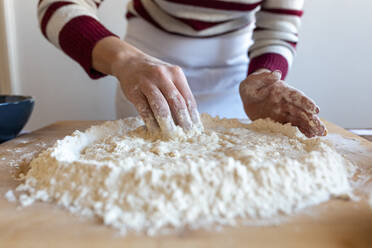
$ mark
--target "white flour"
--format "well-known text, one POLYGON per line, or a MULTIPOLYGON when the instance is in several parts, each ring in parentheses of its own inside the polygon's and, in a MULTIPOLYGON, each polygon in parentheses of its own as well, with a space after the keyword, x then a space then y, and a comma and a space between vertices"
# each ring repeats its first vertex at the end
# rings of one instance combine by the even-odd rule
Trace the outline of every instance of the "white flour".
POLYGON ((259 120, 249 124, 243 124, 234 119, 219 119, 203 114, 204 132, 190 137, 180 135, 170 140, 157 139, 147 133, 143 127, 143 123, 137 118, 108 122, 100 126, 94 126, 84 132, 77 131, 72 135, 60 140, 51 148, 44 152, 31 162, 31 168, 25 178, 24 184, 20 185, 17 190, 24 192, 19 199, 23 205, 30 205, 34 200, 53 201, 74 213, 85 216, 95 216, 103 220, 104 224, 117 228, 122 232, 132 231, 145 232, 150 235, 169 230, 174 231, 187 227, 192 229, 219 225, 233 225, 240 221, 268 218, 291 213, 299 209, 326 201, 331 197, 344 196, 351 192, 348 180, 353 166, 334 150, 327 141, 317 138, 309 139, 303 136, 296 128, 266 120, 259 120))
POLYGON ((11 190, 10 190, 6 192, 5 197, 9 202, 16 202, 17 198, 16 200, 16 196, 15 196, 13 191, 11 190))

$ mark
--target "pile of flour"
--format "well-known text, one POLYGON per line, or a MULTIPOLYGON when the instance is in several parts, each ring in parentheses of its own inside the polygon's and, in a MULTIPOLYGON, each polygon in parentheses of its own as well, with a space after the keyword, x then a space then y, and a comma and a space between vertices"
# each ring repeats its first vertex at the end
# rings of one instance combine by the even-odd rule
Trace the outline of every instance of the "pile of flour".
POLYGON ((31 168, 25 177, 25 182, 16 189, 21 192, 20 201, 25 206, 31 204, 36 200, 54 202, 79 215, 97 217, 103 220, 104 224, 117 228, 123 233, 130 231, 143 232, 152 235, 162 232, 175 231, 184 228, 207 228, 211 226, 234 225, 243 220, 263 219, 291 213, 299 209, 326 201, 332 197, 344 196, 352 192, 348 180, 353 166, 334 150, 328 142, 319 138, 307 139, 295 128, 289 125, 283 125, 267 120, 258 120, 250 124, 244 124, 235 119, 221 119, 202 115, 205 131, 191 137, 180 135, 171 139, 160 139, 147 133, 140 118, 134 118, 108 122, 99 126, 94 126, 84 132, 77 131, 71 136, 66 137, 44 152, 31 162, 31 168))

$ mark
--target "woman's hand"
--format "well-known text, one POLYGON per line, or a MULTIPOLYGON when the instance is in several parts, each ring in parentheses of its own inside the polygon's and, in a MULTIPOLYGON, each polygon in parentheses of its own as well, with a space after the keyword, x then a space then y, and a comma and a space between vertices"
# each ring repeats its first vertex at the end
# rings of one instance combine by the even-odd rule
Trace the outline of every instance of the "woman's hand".
POLYGON ((281 123, 290 123, 293 125, 298 127, 307 137, 322 136, 326 135, 327 132, 325 127, 318 117, 319 109, 317 105, 300 91, 287 85, 284 81, 280 80, 281 76, 281 71, 276 71, 272 72, 266 69, 261 69, 249 75, 240 85, 240 94, 244 107, 246 113, 251 120, 255 120, 261 118, 268 118, 281 123))
POLYGON ((185 76, 181 68, 177 66, 169 64, 145 54, 128 44, 114 37, 109 37, 98 43, 93 52, 93 61, 99 61, 100 56, 108 60, 104 53, 110 57, 110 54, 116 53, 111 60, 106 62, 101 60, 101 67, 99 62, 95 63, 103 72, 113 75, 118 78, 123 92, 129 101, 133 103, 149 130, 153 131, 160 128, 164 133, 173 133, 176 124, 187 130, 193 129, 194 125, 202 126, 197 108, 196 102, 189 87, 185 76))

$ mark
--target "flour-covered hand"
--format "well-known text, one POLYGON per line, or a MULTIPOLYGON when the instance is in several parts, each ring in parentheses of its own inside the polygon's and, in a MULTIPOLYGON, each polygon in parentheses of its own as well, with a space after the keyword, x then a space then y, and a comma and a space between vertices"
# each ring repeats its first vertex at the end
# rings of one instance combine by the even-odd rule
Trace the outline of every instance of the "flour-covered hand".
POLYGON ((293 125, 298 127, 307 137, 322 136, 326 135, 327 131, 324 125, 320 120, 318 116, 319 110, 318 106, 308 97, 298 90, 288 85, 283 81, 281 79, 281 71, 271 71, 264 69, 258 71, 249 75, 240 85, 240 94, 244 107, 246 113, 251 120, 255 120, 261 118, 268 118, 283 123, 290 123, 293 125))
POLYGON ((194 125, 200 125, 200 119, 195 100, 188 85, 186 78, 181 68, 164 62, 150 56, 144 55, 125 62, 116 64, 113 70, 114 74, 119 80, 123 91, 128 100, 132 102, 150 130, 158 129, 159 127, 163 132, 172 133, 177 125, 181 126, 183 129, 188 130, 192 129, 194 125))
POLYGON ((186 130, 192 129, 194 125, 198 127, 202 127, 195 100, 187 82, 186 78, 180 67, 166 63, 148 55, 126 42, 116 37, 106 37, 98 42, 95 46, 92 53, 92 65, 94 69, 103 73, 115 76, 119 81, 123 92, 130 102, 134 105, 150 131, 158 130, 160 128, 163 132, 171 134, 174 130, 177 124, 186 130))

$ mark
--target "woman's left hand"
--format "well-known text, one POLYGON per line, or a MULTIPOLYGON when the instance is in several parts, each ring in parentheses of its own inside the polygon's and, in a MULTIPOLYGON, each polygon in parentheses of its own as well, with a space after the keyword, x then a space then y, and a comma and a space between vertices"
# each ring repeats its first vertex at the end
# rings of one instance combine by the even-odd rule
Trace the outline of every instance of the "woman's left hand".
POLYGON ((261 69, 249 75, 240 85, 240 94, 244 107, 246 113, 251 120, 255 120, 261 118, 268 118, 281 123, 290 123, 293 125, 298 127, 307 137, 324 136, 327 134, 326 128, 317 115, 320 112, 318 106, 309 98, 300 91, 286 84, 284 81, 280 80, 281 76, 280 70, 272 72, 266 69, 261 69))

